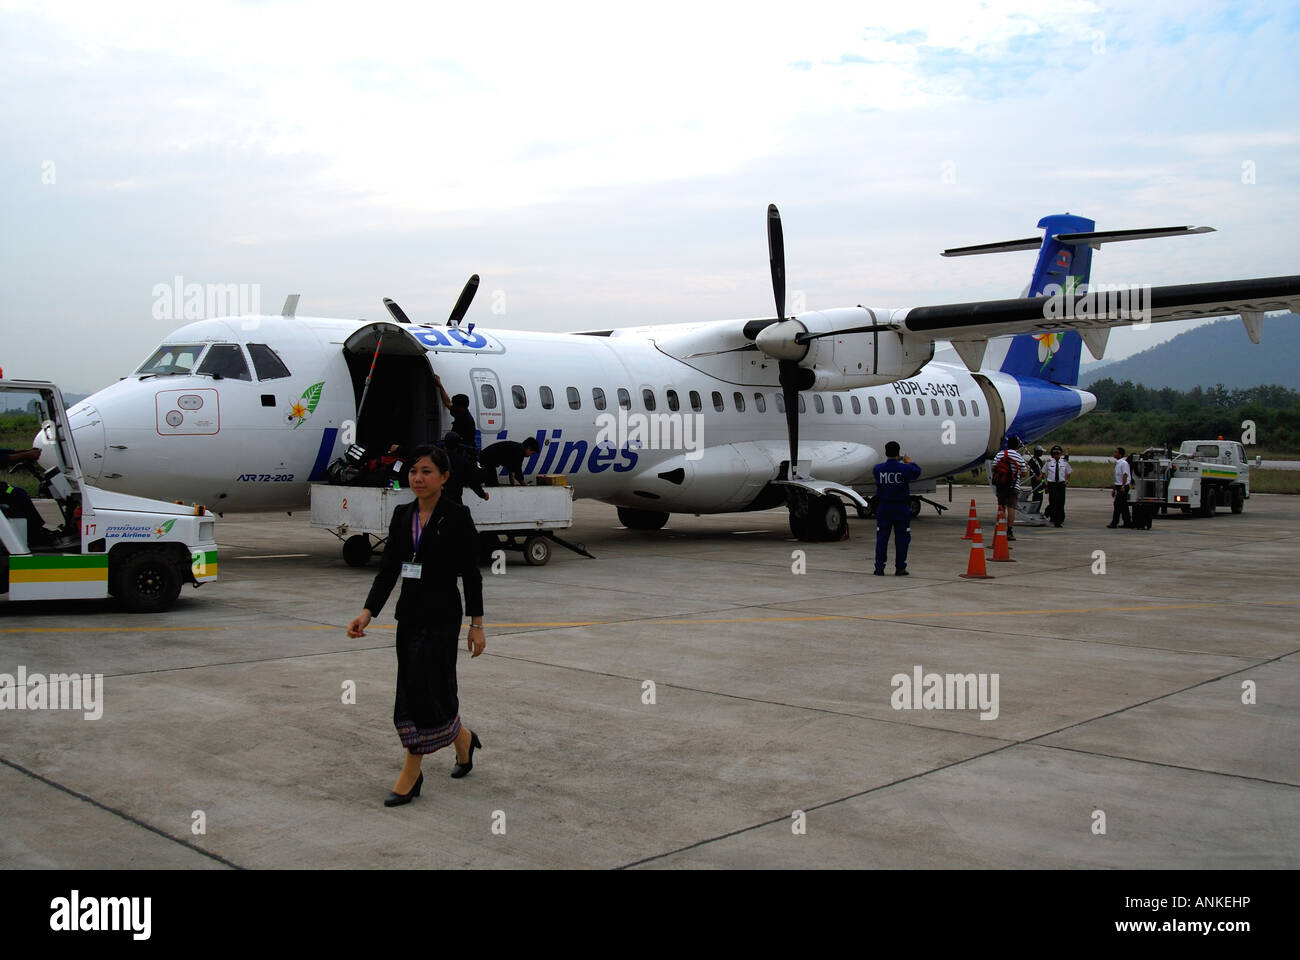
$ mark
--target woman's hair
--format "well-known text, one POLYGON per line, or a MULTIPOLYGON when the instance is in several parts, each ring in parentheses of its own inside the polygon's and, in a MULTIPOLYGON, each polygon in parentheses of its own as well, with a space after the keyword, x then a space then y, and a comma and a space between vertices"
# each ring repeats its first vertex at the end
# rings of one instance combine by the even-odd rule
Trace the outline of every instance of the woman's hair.
POLYGON ((442 473, 448 473, 450 469, 450 461, 446 452, 441 448, 426 444, 414 447, 408 453, 408 463, 412 469, 420 459, 426 457, 430 458, 435 467, 442 473))

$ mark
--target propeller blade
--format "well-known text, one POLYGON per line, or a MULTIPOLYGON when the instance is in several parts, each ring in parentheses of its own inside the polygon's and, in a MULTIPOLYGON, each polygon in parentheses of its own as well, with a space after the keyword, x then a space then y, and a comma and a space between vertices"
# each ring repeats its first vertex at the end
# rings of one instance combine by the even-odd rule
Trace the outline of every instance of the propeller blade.
POLYGON ((447 326, 457 326, 466 314, 479 286, 480 278, 475 274, 470 277, 462 291, 449 317, 447 326))
POLYGON ((781 360, 779 364, 779 380, 781 385, 786 417, 789 446, 790 465, 787 479, 793 478, 798 460, 798 435, 799 431, 798 414, 798 379, 800 369, 795 361, 781 360))
POLYGON ((779 321, 784 320, 786 303, 785 272, 785 260, 782 225, 779 212, 775 204, 768 204, 768 236, 769 256, 774 296, 779 321))
POLYGON ((392 299, 385 297, 383 303, 387 310, 398 323, 405 324, 410 324, 410 320, 400 306, 392 299))

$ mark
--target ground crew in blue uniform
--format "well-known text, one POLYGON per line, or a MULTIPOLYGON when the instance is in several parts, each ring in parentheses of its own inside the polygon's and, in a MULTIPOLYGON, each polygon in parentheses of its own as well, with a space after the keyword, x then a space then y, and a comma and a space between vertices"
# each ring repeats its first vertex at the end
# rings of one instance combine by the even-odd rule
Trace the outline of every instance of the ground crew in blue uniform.
POLYGON ((921 468, 905 455, 899 460, 900 446, 897 441, 890 441, 885 445, 886 461, 875 466, 873 470, 876 486, 876 529, 877 533, 874 575, 883 576, 887 558, 888 544, 891 530, 895 538, 895 576, 908 576, 906 565, 910 537, 911 499, 909 483, 920 478, 921 468))

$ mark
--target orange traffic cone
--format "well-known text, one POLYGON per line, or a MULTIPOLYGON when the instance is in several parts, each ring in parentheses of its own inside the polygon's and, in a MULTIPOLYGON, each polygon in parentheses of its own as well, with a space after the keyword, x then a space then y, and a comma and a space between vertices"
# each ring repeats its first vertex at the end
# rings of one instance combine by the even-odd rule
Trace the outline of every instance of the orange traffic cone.
POLYGON ((979 523, 976 511, 976 506, 975 499, 971 498, 970 509, 966 530, 962 538, 964 540, 969 540, 973 539, 974 535, 979 528, 979 523))
POLYGON ((984 549, 981 530, 977 524, 974 530, 967 572, 958 576, 967 579, 994 579, 992 575, 988 574, 985 563, 984 549))
POLYGON ((1010 556, 1008 539, 1007 537, 1005 508, 999 507, 997 525, 995 531, 992 561, 997 562, 1017 562, 1010 556))

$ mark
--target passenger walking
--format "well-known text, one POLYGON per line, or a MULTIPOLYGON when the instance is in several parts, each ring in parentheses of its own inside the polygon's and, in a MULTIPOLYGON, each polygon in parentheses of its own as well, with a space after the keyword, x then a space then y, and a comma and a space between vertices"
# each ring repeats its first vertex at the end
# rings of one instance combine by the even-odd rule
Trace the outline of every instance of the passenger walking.
POLYGON ((872 468, 876 486, 876 549, 873 575, 883 576, 887 560, 889 538, 892 530, 895 541, 895 576, 908 576, 907 559, 910 539, 911 499, 909 483, 920 478, 921 468, 907 456, 899 457, 901 447, 897 441, 888 441, 885 446, 886 460, 872 468))
POLYGON ((1008 439, 1003 449, 994 457, 990 470, 990 477, 994 485, 998 504, 1005 509, 1008 541, 1016 540, 1013 530, 1014 522, 1019 496, 1021 477, 1026 475, 1028 468, 1022 455, 1018 452, 1021 445, 1019 438, 1013 436, 1008 439))
POLYGON ((1050 452, 1050 459, 1044 464, 1044 476, 1048 498, 1047 517, 1054 527, 1061 528, 1064 521, 1064 508, 1066 489, 1072 470, 1071 465, 1064 459, 1062 447, 1054 444, 1050 452))
POLYGON ((457 759, 450 776, 461 778, 472 770, 474 749, 483 747, 476 733, 461 724, 456 672, 458 641, 463 612, 457 577, 463 582, 466 609, 472 620, 467 643, 472 658, 484 651, 482 578, 477 563, 477 531, 467 508, 450 500, 445 493, 450 466, 446 452, 429 445, 411 450, 408 482, 417 499, 395 508, 379 569, 362 611, 347 627, 350 638, 365 637, 365 628, 381 610, 400 576, 401 588, 396 608, 397 685, 392 719, 406 753, 405 764, 384 806, 401 806, 420 794, 424 778, 421 768, 423 756, 453 743, 457 759))

